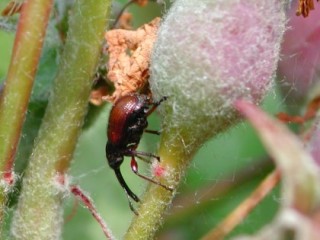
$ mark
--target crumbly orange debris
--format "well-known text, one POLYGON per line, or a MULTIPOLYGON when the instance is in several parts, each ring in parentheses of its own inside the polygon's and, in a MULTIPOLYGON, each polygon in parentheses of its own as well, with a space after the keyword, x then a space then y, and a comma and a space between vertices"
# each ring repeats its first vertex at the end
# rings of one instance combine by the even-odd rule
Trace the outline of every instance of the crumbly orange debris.
MULTIPOLYGON (((299 0, 299 3, 298 8, 296 12, 297 17, 298 16, 303 15, 301 16, 306 17, 308 16, 310 11, 313 10, 314 10, 314 4, 313 0, 299 0)), ((317 0, 318 3, 319 0, 317 0)))
POLYGON ((105 96, 104 100, 113 102, 120 97, 132 92, 135 92, 140 89, 146 84, 149 77, 149 73, 150 57, 153 45, 156 39, 158 29, 160 22, 160 18, 156 18, 149 23, 142 26, 135 31, 119 29, 111 30, 106 32, 105 36, 108 46, 107 50, 109 55, 108 69, 108 73, 107 75, 108 79, 114 83, 115 91, 111 96, 105 96))

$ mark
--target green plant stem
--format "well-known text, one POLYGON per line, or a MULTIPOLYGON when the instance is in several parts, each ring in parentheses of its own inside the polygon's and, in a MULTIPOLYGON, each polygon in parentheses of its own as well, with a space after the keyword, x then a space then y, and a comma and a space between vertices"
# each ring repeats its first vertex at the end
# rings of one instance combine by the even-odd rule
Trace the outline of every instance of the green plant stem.
POLYGON ((100 53, 103 36, 108 17, 111 1, 105 0, 76 0, 73 8, 69 30, 63 55, 62 55, 57 77, 56 76, 53 92, 50 99, 29 164, 25 174, 22 190, 14 217, 12 228, 13 238, 18 239, 59 239, 62 229, 63 222, 62 215, 62 198, 63 192, 59 190, 56 176, 65 173, 70 163, 82 125, 87 108, 92 82, 92 78, 96 69, 100 53))
POLYGON ((186 169, 192 159, 197 148, 193 148, 194 152, 185 148, 183 137, 178 137, 172 140, 172 136, 173 132, 168 132, 164 131, 162 134, 160 143, 159 154, 161 161, 161 166, 165 167, 167 173, 161 181, 166 185, 172 187, 174 191, 169 191, 155 184, 150 184, 142 200, 142 204, 138 210, 139 215, 134 218, 125 237, 126 240, 148 239, 153 239, 158 228, 162 225, 164 213, 170 205, 174 196, 176 190, 182 177, 183 177, 186 169), (169 145, 169 139, 171 140, 169 145))
MULTIPOLYGON (((34 80, 41 52, 48 22, 52 6, 53 0, 30 0, 25 2, 20 16, 15 41, 11 61, 1 97, 0 104, 0 168, 1 178, 6 182, 5 176, 12 177, 11 173, 14 159, 21 132, 22 127, 25 117, 26 111, 31 93, 34 80)), ((6 191, 4 186, 1 186, 0 195, 0 225, 2 226, 3 217, 6 201, 6 191)))

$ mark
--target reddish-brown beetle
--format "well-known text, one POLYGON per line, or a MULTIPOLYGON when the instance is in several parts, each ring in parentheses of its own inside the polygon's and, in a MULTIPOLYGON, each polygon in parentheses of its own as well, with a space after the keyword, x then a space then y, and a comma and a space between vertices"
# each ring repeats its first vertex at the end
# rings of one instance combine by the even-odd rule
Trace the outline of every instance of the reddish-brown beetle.
POLYGON ((134 209, 130 200, 130 196, 136 202, 140 201, 136 194, 132 192, 126 183, 121 173, 120 168, 125 156, 131 157, 131 169, 135 174, 144 179, 161 186, 168 190, 172 189, 150 178, 140 174, 138 171, 138 166, 135 157, 143 159, 143 157, 153 157, 160 161, 160 158, 151 153, 140 152, 136 150, 144 131, 155 134, 159 134, 159 132, 145 129, 148 125, 147 118, 167 97, 163 97, 157 102, 151 102, 149 98, 145 95, 139 94, 131 94, 122 97, 116 101, 112 108, 110 113, 108 127, 107 131, 108 141, 106 145, 106 155, 109 165, 114 170, 118 180, 128 197, 131 210, 138 214, 134 209))

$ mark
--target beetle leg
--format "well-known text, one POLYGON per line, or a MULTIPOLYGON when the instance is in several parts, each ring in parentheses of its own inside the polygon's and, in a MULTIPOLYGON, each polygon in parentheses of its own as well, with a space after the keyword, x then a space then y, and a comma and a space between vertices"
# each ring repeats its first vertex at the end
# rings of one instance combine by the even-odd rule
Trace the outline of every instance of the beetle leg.
POLYGON ((152 162, 151 160, 141 156, 138 155, 134 156, 145 162, 149 164, 153 163, 152 162))
POLYGON ((138 157, 143 156, 156 158, 160 163, 160 157, 156 155, 151 153, 143 152, 131 149, 128 155, 132 156, 136 156, 138 157))
POLYGON ((148 116, 155 111, 158 106, 164 101, 168 99, 168 98, 167 96, 163 96, 159 101, 155 102, 152 103, 152 107, 146 112, 146 116, 148 116))
MULTIPOLYGON (((121 173, 120 168, 115 168, 114 170, 117 178, 120 184, 126 193, 128 197, 128 198, 131 197, 134 201, 139 202, 140 202, 140 200, 131 190, 126 183, 121 173)), ((132 208, 132 205, 129 199, 129 204, 130 206, 131 204, 130 208, 132 208)))
POLYGON ((167 190, 172 191, 173 189, 163 184, 148 177, 140 174, 138 171, 138 165, 133 155, 131 158, 131 168, 134 173, 138 176, 148 181, 158 185, 166 189, 167 190))
POLYGON ((129 196, 128 194, 127 196, 129 204, 129 207, 132 212, 137 216, 139 216, 139 214, 135 208, 134 208, 129 196))
POLYGON ((158 135, 160 135, 160 131, 154 130, 145 129, 144 131, 147 133, 158 135))

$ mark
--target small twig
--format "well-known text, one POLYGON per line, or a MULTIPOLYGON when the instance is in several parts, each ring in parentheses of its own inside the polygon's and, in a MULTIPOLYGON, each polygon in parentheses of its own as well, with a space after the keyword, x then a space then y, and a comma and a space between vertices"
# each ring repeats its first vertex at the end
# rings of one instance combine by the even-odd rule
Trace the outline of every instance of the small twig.
POLYGON ((107 238, 108 239, 115 239, 107 225, 98 212, 95 207, 92 201, 82 190, 79 186, 75 185, 71 185, 70 188, 70 190, 76 198, 80 200, 87 208, 91 213, 92 215, 96 220, 99 224, 101 226, 102 230, 107 238))
POLYGON ((71 214, 67 217, 66 221, 69 221, 75 214, 77 205, 78 206, 79 201, 83 203, 85 206, 90 212, 99 224, 101 227, 103 232, 107 238, 108 239, 114 239, 110 229, 107 226, 107 225, 103 219, 98 212, 95 206, 94 205, 93 200, 77 185, 72 185, 69 183, 69 179, 66 174, 62 174, 58 173, 56 176, 56 181, 58 188, 60 191, 69 193, 70 192, 75 196, 76 204, 73 208, 71 214))
POLYGON ((247 166, 241 169, 229 176, 224 177, 224 179, 229 179, 234 178, 234 181, 220 181, 216 183, 210 183, 209 185, 190 193, 182 194, 176 197, 173 201, 173 205, 169 215, 165 221, 174 221, 181 216, 185 216, 190 213, 195 211, 195 208, 200 209, 202 205, 208 204, 211 200, 216 198, 220 198, 231 192, 231 191, 257 177, 262 177, 266 172, 271 170, 273 164, 270 158, 265 158, 267 159, 257 160, 252 163, 248 164, 250 167, 247 166), (194 196, 202 196, 200 202, 197 200, 197 204, 195 204, 194 196))
POLYGON ((302 124, 308 121, 314 119, 320 107, 320 96, 317 96, 311 100, 308 104, 305 111, 304 115, 300 116, 293 116, 286 114, 288 113, 281 112, 276 115, 276 117, 280 120, 285 123, 293 123, 302 124))
POLYGON ((118 23, 122 21, 120 20, 122 16, 123 16, 125 11, 131 4, 135 3, 140 6, 142 7, 148 4, 149 1, 147 0, 131 0, 129 1, 125 4, 123 6, 117 15, 116 19, 115 19, 113 24, 111 25, 110 30, 113 29, 115 29, 118 23))
POLYGON ((127 8, 129 6, 135 2, 137 1, 135 0, 131 0, 125 4, 121 9, 116 18, 114 22, 111 26, 110 29, 114 29, 118 23, 119 21, 119 20, 124 12, 127 8))
POLYGON ((21 10, 24 2, 23 0, 16 1, 18 0, 13 0, 9 2, 6 7, 2 10, 1 15, 4 16, 11 16, 17 13, 20 13, 21 10))
POLYGON ((280 179, 280 175, 279 171, 275 170, 268 175, 265 179, 247 199, 246 199, 230 214, 214 229, 202 238, 202 240, 208 240, 213 239, 217 240, 222 239, 234 229, 265 197, 278 183, 280 179))

